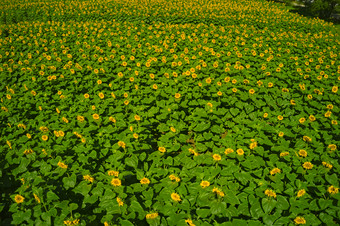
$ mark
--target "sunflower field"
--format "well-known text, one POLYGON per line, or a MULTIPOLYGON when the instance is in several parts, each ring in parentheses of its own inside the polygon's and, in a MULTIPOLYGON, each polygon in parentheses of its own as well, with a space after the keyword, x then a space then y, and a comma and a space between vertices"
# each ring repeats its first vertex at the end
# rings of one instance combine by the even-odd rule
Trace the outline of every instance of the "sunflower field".
POLYGON ((0 225, 52 225, 174 225, 178 226, 211 225, 340 225, 339 162, 340 131, 339 126, 340 98, 340 45, 339 30, 333 25, 317 18, 311 19, 289 12, 285 5, 262 0, 3 0, 0 10, 0 176, 0 225))

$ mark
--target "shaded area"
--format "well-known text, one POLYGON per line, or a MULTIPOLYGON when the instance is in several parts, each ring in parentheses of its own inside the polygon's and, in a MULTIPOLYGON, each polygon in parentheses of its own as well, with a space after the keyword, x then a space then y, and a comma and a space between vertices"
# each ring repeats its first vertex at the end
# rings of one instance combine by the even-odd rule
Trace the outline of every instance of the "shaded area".
POLYGON ((284 3, 291 13, 296 13, 302 16, 309 18, 318 18, 322 19, 327 22, 330 22, 337 26, 338 25, 340 25, 340 5, 336 6, 335 7, 334 12, 331 13, 331 15, 325 15, 329 12, 327 10, 323 10, 327 12, 326 14, 322 12, 322 10, 318 11, 315 10, 315 6, 313 10, 312 4, 306 5, 302 2, 298 1, 282 0, 275 0, 275 2, 282 3, 284 3), (322 15, 325 14, 324 16, 317 16, 318 14, 322 15))

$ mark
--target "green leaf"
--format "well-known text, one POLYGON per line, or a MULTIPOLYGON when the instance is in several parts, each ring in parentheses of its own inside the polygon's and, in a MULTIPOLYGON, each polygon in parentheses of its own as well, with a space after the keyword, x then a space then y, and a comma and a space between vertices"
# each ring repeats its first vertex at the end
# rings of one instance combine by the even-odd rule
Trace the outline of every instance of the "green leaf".
POLYGON ((97 195, 86 195, 84 198, 83 203, 88 203, 92 204, 96 202, 97 201, 99 196, 97 195))
POLYGON ((291 221, 292 220, 288 217, 283 217, 279 218, 279 219, 275 221, 275 225, 288 225, 291 221))
POLYGON ((281 195, 277 196, 277 203, 276 205, 277 209, 282 210, 287 210, 289 207, 290 206, 288 201, 287 200, 284 196, 279 196, 281 195))
POLYGON ((209 216, 210 214, 211 216, 211 210, 209 209, 197 209, 196 211, 197 215, 201 218, 205 218, 209 216))
POLYGON ((59 199, 59 198, 54 192, 50 191, 48 191, 47 194, 47 201, 48 203, 59 199))
POLYGON ((332 200, 326 200, 322 198, 321 197, 318 201, 319 205, 321 210, 325 209, 330 206, 332 206, 332 200))
POLYGON ((234 117, 241 111, 237 108, 231 108, 230 111, 230 112, 234 117))
POLYGON ((235 205, 240 204, 240 202, 236 195, 231 191, 228 191, 225 196, 226 202, 232 204, 230 205, 235 205))
POLYGON ((125 226, 134 226, 134 224, 127 220, 121 220, 120 223, 120 225, 125 226))
POLYGON ((129 157, 125 159, 125 164, 131 167, 136 168, 137 168, 138 164, 138 159, 136 155, 131 156, 133 157, 129 157))
POLYGON ((76 182, 76 176, 73 172, 72 175, 69 177, 64 177, 62 181, 63 181, 63 184, 66 190, 70 189, 68 188, 73 188, 75 186, 76 182))
POLYGON ((335 222, 333 221, 333 217, 325 213, 321 212, 319 215, 320 220, 326 224, 327 225, 334 225, 335 222))
POLYGON ((264 216, 264 213, 261 206, 259 200, 258 202, 258 198, 253 201, 253 205, 252 203, 250 209, 251 216, 252 216, 256 219, 258 219, 263 216, 264 216))
POLYGON ((13 216, 13 221, 11 223, 15 225, 21 224, 21 223, 26 221, 27 222, 28 222, 31 216, 31 210, 29 209, 25 211, 20 211, 13 213, 12 218, 13 216))
POLYGON ((138 213, 139 214, 139 218, 142 219, 144 218, 145 212, 143 208, 138 201, 134 200, 133 201, 132 200, 129 208, 130 210, 138 213))
POLYGON ((194 129, 194 131, 199 132, 201 132, 207 130, 209 127, 210 129, 210 122, 202 122, 198 124, 197 125, 194 129))
POLYGON ((273 199, 263 198, 262 201, 262 206, 265 213, 267 214, 269 213, 275 208, 277 201, 273 199))
POLYGON ((78 186, 77 186, 72 190, 76 193, 79 193, 83 195, 84 196, 86 196, 89 192, 91 190, 92 186, 86 183, 88 182, 85 181, 83 181, 79 183, 78 186))
POLYGON ((225 212, 226 207, 226 203, 224 202, 213 202, 211 205, 211 213, 215 215, 223 212, 224 210, 225 212))
POLYGON ((325 176, 326 181, 332 185, 338 187, 339 187, 339 183, 338 179, 337 174, 336 175, 335 173, 331 175, 327 174, 325 176))
POLYGON ((233 219, 232 224, 232 225, 243 226, 247 226, 247 224, 248 226, 247 221, 240 219, 233 219))
POLYGON ((224 132, 224 131, 221 127, 217 125, 213 125, 211 128, 211 131, 215 133, 220 134, 224 132))

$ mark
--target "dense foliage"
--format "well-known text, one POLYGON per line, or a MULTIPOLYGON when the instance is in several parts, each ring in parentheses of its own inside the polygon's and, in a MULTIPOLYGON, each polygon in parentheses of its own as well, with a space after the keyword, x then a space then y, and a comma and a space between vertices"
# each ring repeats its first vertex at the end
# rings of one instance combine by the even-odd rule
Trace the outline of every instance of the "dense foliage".
POLYGON ((0 59, 1 97, 0 126, 1 224, 30 225, 218 225, 339 224, 340 215, 339 194, 339 90, 340 72, 339 57, 340 39, 333 25, 318 19, 309 19, 291 13, 282 5, 262 0, 253 1, 243 0, 183 0, 179 1, 151 0, 77 1, 7 0, 0 7, 0 59))

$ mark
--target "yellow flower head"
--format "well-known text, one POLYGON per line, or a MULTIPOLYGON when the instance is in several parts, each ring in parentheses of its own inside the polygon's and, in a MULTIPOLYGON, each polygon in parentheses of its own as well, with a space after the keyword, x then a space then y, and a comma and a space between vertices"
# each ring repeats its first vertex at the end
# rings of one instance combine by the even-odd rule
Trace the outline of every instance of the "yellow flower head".
POLYGON ((276 198, 276 193, 274 191, 267 189, 265 191, 265 195, 269 196, 267 197, 272 197, 276 198))
POLYGON ((200 185, 202 188, 206 188, 206 187, 210 186, 210 182, 208 181, 202 181, 200 184, 200 185))
POLYGON ((309 162, 305 162, 304 164, 303 162, 303 166, 302 164, 303 168, 308 169, 312 169, 313 168, 313 164, 309 162))
POLYGON ((41 203, 41 201, 39 197, 35 194, 33 194, 35 199, 38 203, 41 203))
POLYGON ((121 185, 121 180, 117 178, 113 178, 111 181, 111 184, 116 187, 122 186, 121 185))
POLYGON ((109 177, 110 176, 114 176, 118 177, 119 173, 118 171, 110 170, 108 172, 109 177))
POLYGON ((83 178, 85 181, 89 181, 89 182, 93 183, 94 179, 94 178, 89 175, 84 175, 83 178))
POLYGON ((242 156, 243 154, 244 156, 244 152, 243 149, 237 149, 237 151, 236 151, 238 155, 242 156))
POLYGON ((172 193, 171 196, 172 200, 176 201, 177 202, 181 201, 180 195, 179 195, 176 193, 172 193))
POLYGON ((328 147, 331 151, 335 151, 337 148, 338 147, 334 144, 329 144, 328 147))
POLYGON ((146 215, 146 219, 154 219, 158 217, 158 213, 154 212, 156 213, 151 213, 146 215))
POLYGON ((337 194, 339 192, 339 188, 335 187, 333 185, 331 186, 327 189, 329 193, 333 195, 333 194, 337 194))
POLYGON ((170 180, 174 181, 172 180, 175 180, 177 182, 181 181, 179 180, 181 179, 173 174, 172 174, 169 176, 170 180))
POLYGON ((299 155, 303 157, 307 157, 307 151, 306 151, 302 149, 300 150, 299 151, 299 155))
POLYGON ((125 148, 126 146, 125 142, 121 141, 119 141, 118 144, 120 147, 125 148))
POLYGON ((119 206, 123 206, 124 204, 124 203, 118 196, 117 199, 116 199, 119 206))
POLYGON ((25 198, 24 197, 20 195, 16 195, 14 199, 15 199, 15 202, 19 204, 19 203, 23 203, 25 198))
POLYGON ((212 156, 215 161, 220 161, 221 160, 221 156, 219 154, 215 154, 212 156))
POLYGON ((93 114, 93 119, 98 120, 99 119, 99 115, 97 114, 93 114))
POLYGON ((220 197, 224 197, 224 195, 225 195, 223 191, 219 190, 219 189, 214 187, 212 191, 213 192, 220 196, 220 197))
POLYGON ((141 184, 150 184, 150 180, 149 179, 144 177, 144 179, 143 177, 140 181, 141 184))
POLYGON ((311 138, 307 136, 303 136, 303 140, 307 142, 311 142, 313 140, 311 138))
POLYGON ((272 175, 275 175, 277 173, 281 173, 281 170, 278 168, 274 168, 274 169, 270 171, 271 176, 272 175))
POLYGON ((139 115, 135 115, 134 118, 136 121, 140 121, 141 119, 139 115))
POLYGON ((298 197, 303 197, 301 196, 305 195, 306 192, 305 189, 302 189, 298 191, 297 196, 298 197))
POLYGON ((230 148, 225 149, 225 152, 223 152, 227 155, 234 152, 234 150, 230 148))
POLYGON ((59 161, 58 164, 59 167, 63 169, 67 169, 69 167, 67 165, 59 161))
POLYGON ((165 147, 159 147, 158 150, 163 153, 166 152, 166 151, 165 147))
POLYGON ((330 169, 332 169, 333 166, 330 164, 326 162, 322 162, 322 165, 330 169))
POLYGON ((296 224, 306 224, 306 220, 302 217, 299 217, 299 216, 295 218, 294 221, 296 224))

